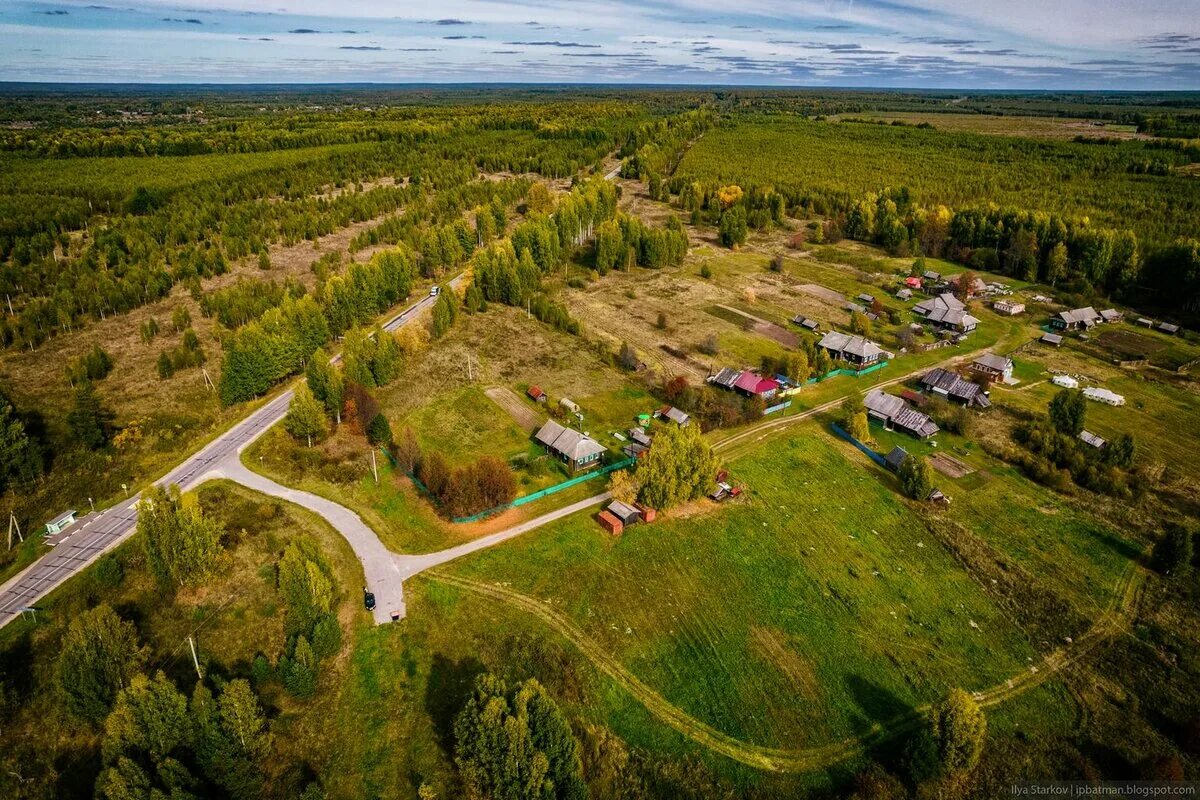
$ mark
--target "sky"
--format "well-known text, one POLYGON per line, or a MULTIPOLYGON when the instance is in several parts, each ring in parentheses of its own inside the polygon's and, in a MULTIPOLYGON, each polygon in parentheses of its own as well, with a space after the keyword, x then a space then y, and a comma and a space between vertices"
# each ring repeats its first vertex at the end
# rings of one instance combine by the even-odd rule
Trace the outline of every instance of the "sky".
POLYGON ((1200 0, 643 0, 429 0, 423 3, 388 0, 137 0, 0 1, 0 81, 179 83, 455 83, 472 82, 823 86, 970 89, 1200 89, 1200 0))

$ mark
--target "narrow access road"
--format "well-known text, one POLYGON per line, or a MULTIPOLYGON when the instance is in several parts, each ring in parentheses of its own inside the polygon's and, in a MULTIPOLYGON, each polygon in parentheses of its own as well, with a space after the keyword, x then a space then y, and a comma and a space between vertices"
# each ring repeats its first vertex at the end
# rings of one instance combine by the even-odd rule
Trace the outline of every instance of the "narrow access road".
POLYGON ((432 553, 417 555, 393 554, 394 559, 403 578, 407 578, 432 568, 470 554, 496 545, 534 529, 609 500, 612 496, 606 491, 555 510, 509 528, 454 547, 432 553))
POLYGON ((222 462, 205 478, 224 478, 266 495, 296 504, 317 514, 326 520, 347 540, 362 565, 367 584, 364 588, 375 595, 376 605, 372 612, 376 625, 404 617, 406 612, 403 596, 403 576, 391 552, 358 514, 337 503, 310 493, 284 486, 247 468, 237 457, 222 462))
MULTIPOLYGON (((117 546, 136 530, 138 492, 119 504, 97 514, 89 515, 77 522, 51 551, 0 587, 0 627, 4 626, 107 551, 117 546)), ((155 485, 177 484, 185 492, 213 477, 227 475, 241 483, 249 483, 236 476, 253 475, 240 464, 240 453, 268 429, 284 418, 294 392, 289 388, 228 429, 156 481, 155 485)), ((382 326, 384 330, 394 331, 409 323, 436 302, 436 297, 427 295, 387 320, 382 326)), ((396 607, 403 613, 403 598, 397 581, 395 590, 387 580, 378 587, 376 618, 396 607)), ((364 565, 379 554, 374 550, 361 550, 354 547, 364 565)), ((333 509, 327 509, 336 519, 313 507, 345 534, 339 524, 340 514, 333 509)), ((460 275, 449 282, 456 288, 462 279, 460 275)), ((281 491, 292 491, 274 484, 281 491)), ((275 496, 284 496, 274 492, 266 492, 275 496)), ((378 576, 383 581, 386 571, 378 576)))

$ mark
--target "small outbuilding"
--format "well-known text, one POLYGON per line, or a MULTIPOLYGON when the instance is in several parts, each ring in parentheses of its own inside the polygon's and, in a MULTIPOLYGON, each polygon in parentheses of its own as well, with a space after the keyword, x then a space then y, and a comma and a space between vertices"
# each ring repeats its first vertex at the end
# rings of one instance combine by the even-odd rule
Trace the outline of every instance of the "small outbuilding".
POLYGON ((896 298, 900 300, 905 301, 912 299, 912 290, 908 288, 903 288, 896 292, 896 298))
POLYGON ((660 417, 676 423, 679 427, 686 427, 690 422, 690 416, 685 412, 673 406, 668 406, 661 409, 659 413, 660 417))
POLYGON ((604 510, 599 513, 597 518, 600 525, 609 533, 613 535, 619 535, 623 533, 624 526, 620 519, 615 516, 607 510, 604 510))
POLYGON ((798 315, 792 319, 792 322, 802 328, 811 332, 816 332, 819 327, 819 322, 814 319, 805 317, 802 315, 798 315))
POLYGON ((898 471, 902 463, 909 455, 904 448, 897 446, 892 449, 884 458, 885 465, 892 471, 898 471))
POLYGON ((1084 429, 1079 435, 1079 439, 1083 441, 1086 444, 1096 449, 1103 449, 1107 444, 1106 440, 1099 436, 1084 429))
POLYGON ((532 385, 528 388, 527 393, 528 397, 536 402, 541 403, 547 402, 547 396, 545 392, 537 386, 532 385))
POLYGON ((1042 343, 1057 347, 1061 346, 1063 342, 1063 338, 1060 334, 1044 333, 1039 341, 1042 343))
POLYGON ((1163 322, 1158 325, 1157 328, 1160 332, 1166 333, 1170 335, 1174 335, 1178 333, 1180 329, 1179 325, 1163 322))
POLYGON ((1123 318, 1123 313, 1111 308, 1102 310, 1099 313, 1103 322, 1108 323, 1113 323, 1121 321, 1123 318))
POLYGON ((559 404, 572 413, 579 413, 580 407, 577 403, 565 397, 560 399, 559 404))
POLYGON ((729 390, 733 390, 742 372, 732 368, 725 367, 707 379, 710 384, 729 390))
POLYGON ((1025 310, 1025 304, 1016 301, 1004 299, 996 301, 993 305, 993 309, 996 313, 1013 316, 1023 313, 1025 310))
POLYGON ((1105 388, 1099 387, 1088 387, 1083 390, 1083 395, 1088 399, 1105 403, 1112 406, 1121 406, 1125 404, 1125 398, 1121 395, 1115 393, 1105 388))
POLYGON ((613 500, 606 508, 606 512, 611 514, 619 520, 624 528, 635 524, 641 520, 641 512, 635 507, 618 500, 613 500))
POLYGON ((1050 381, 1055 385, 1063 388, 1074 389, 1078 388, 1079 384, 1078 380, 1068 375, 1055 375, 1050 381))
POLYGON ((71 525, 76 521, 76 510, 71 509, 64 512, 49 521, 45 525, 45 535, 54 535, 60 533, 71 525))

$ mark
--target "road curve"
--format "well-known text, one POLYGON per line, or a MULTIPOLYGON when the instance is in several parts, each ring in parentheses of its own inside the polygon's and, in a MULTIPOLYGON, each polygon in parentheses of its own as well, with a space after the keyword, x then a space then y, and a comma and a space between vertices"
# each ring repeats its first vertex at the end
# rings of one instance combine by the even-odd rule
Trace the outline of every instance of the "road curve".
MULTIPOLYGON (((129 537, 136 529, 138 492, 110 509, 84 517, 75 524, 53 549, 0 587, 0 628, 5 625, 103 554, 129 537)), ((240 464, 240 453, 268 429, 284 418, 294 391, 288 388, 218 436, 156 481, 155 485, 177 484, 185 492, 213 477, 225 475, 240 483, 252 485, 245 477, 255 475, 240 464)), ((436 302, 435 296, 427 295, 387 320, 382 326, 384 330, 395 331, 411 321, 436 302)), ((403 599, 398 587, 391 592, 385 569, 378 575, 384 595, 403 612, 403 599)), ((356 515, 332 503, 328 513, 298 500, 299 504, 311 508, 328 519, 345 534, 339 523, 342 513, 356 515)), ((377 559, 378 551, 369 548, 359 551, 356 537, 347 536, 366 569, 367 559, 377 559)), ((384 608, 382 601, 376 608, 376 617, 390 614, 391 608, 384 608)), ((449 282, 455 288, 462 280, 460 275, 449 282)), ((273 484, 284 493, 292 490, 273 484)), ((389 553, 382 563, 391 564, 389 553)), ((272 495, 282 497, 278 492, 268 491, 272 495)), ((368 579, 375 574, 368 570, 368 579)))

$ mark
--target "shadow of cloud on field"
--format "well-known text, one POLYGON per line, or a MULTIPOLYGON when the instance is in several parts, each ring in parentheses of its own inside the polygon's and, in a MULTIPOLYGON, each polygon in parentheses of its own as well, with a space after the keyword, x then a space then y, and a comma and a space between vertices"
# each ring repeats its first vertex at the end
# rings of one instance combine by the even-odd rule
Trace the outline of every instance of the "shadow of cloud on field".
POLYGON ((912 714, 915 710, 913 706, 888 689, 858 675, 848 675, 844 681, 856 705, 862 713, 852 718, 851 725, 856 734, 860 736, 867 734, 876 724, 883 725, 912 714))
POLYGON ((470 696, 476 677, 486 671, 485 665, 475 657, 467 657, 457 661, 438 652, 433 657, 430 667, 424 702, 425 709, 431 718, 438 741, 448 757, 452 758, 454 753, 454 725, 455 719, 470 696))

